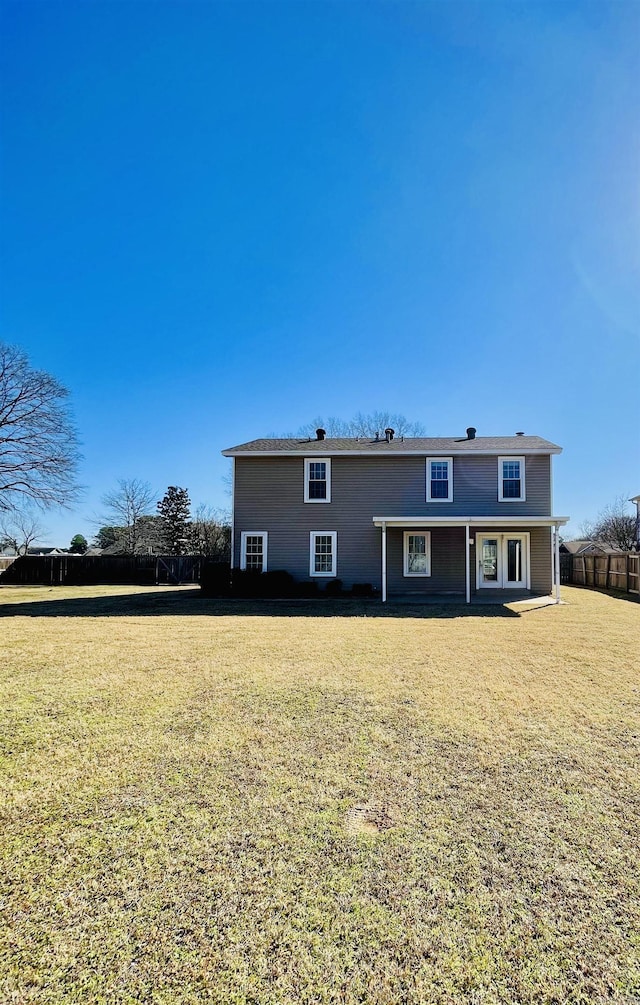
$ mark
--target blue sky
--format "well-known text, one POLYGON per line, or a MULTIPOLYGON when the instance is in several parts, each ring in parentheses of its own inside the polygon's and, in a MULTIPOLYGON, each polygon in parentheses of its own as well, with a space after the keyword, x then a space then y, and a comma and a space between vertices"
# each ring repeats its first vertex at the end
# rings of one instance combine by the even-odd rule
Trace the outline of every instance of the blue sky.
POLYGON ((315 417, 386 409, 423 422, 428 435, 457 435, 473 424, 480 435, 535 432, 564 446, 555 464, 555 513, 571 515, 573 530, 617 496, 640 492, 640 146, 638 72, 640 5, 634 2, 279 3, 142 2, 40 3, 2 3, 0 339, 24 346, 35 365, 50 371, 69 387, 82 444, 84 497, 72 512, 47 514, 48 542, 65 545, 76 531, 91 537, 101 498, 122 477, 148 480, 161 496, 169 483, 188 487, 192 501, 228 506, 220 449, 271 432, 291 432, 315 417))

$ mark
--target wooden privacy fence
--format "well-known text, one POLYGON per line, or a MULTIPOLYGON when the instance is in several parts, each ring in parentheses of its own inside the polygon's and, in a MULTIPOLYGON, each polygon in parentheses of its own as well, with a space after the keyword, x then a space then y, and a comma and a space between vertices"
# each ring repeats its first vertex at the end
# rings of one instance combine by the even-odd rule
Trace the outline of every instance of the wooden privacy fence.
POLYGON ((157 556, 156 582, 169 584, 192 583, 200 583, 201 561, 201 556, 157 556))
POLYGON ((561 555, 561 582, 604 589, 613 589, 640 595, 640 555, 636 553, 573 555, 561 555))
POLYGON ((200 578, 201 556, 92 556, 58 555, 54 556, 22 556, 14 560, 4 572, 0 571, 0 585, 95 585, 99 584, 128 585, 147 585, 189 583, 198 583, 200 578))

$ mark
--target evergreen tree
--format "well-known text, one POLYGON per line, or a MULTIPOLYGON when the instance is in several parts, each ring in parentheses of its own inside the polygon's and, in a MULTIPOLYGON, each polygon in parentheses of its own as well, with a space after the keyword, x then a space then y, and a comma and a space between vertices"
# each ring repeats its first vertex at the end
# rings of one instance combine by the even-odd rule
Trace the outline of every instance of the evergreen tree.
POLYGON ((93 542, 93 546, 102 549, 106 549, 111 547, 125 538, 126 528, 113 526, 102 526, 97 532, 93 542))
POLYGON ((81 534, 77 534, 71 539, 69 552, 77 554, 83 554, 87 551, 88 543, 85 537, 81 534))
POLYGON ((175 555, 185 554, 188 550, 188 545, 190 514, 190 501, 187 489, 174 486, 169 486, 163 498, 157 505, 158 510, 163 526, 163 541, 168 554, 175 555))

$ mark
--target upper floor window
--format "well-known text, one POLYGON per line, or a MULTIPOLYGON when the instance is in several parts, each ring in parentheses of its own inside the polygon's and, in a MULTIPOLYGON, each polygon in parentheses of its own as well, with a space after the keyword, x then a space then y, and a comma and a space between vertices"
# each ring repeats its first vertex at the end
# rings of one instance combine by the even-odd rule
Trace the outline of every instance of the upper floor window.
POLYGON ((331 461, 327 458, 315 459, 307 458, 304 462, 304 476, 305 480, 304 497, 304 502, 331 502, 331 461))
POLYGON ((426 465, 426 501, 431 502, 453 502, 453 458, 427 458, 426 465))
POLYGON ((498 457, 498 501, 522 501, 526 500, 525 479, 525 457, 498 457))

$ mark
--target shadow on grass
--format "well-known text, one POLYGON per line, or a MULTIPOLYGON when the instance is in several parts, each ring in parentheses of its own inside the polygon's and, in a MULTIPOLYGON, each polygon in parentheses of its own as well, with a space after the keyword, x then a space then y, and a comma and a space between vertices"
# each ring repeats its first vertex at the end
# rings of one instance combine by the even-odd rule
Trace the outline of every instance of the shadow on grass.
POLYGON ((47 592, 47 599, 13 603, 0 603, 0 618, 21 617, 45 618, 52 617, 82 618, 139 616, 158 617, 173 616, 242 617, 359 618, 450 619, 464 617, 493 618, 497 617, 516 618, 522 616, 499 602, 495 604, 469 605, 457 602, 431 603, 391 603, 384 605, 378 600, 335 599, 317 600, 268 600, 222 599, 204 597, 199 589, 98 597, 93 596, 55 599, 55 587, 47 592))
POLYGON ((595 586, 587 585, 579 583, 571 583, 566 585, 572 588, 593 593, 597 593, 608 597, 612 599, 622 600, 633 603, 640 606, 640 595, 620 590, 595 586))

